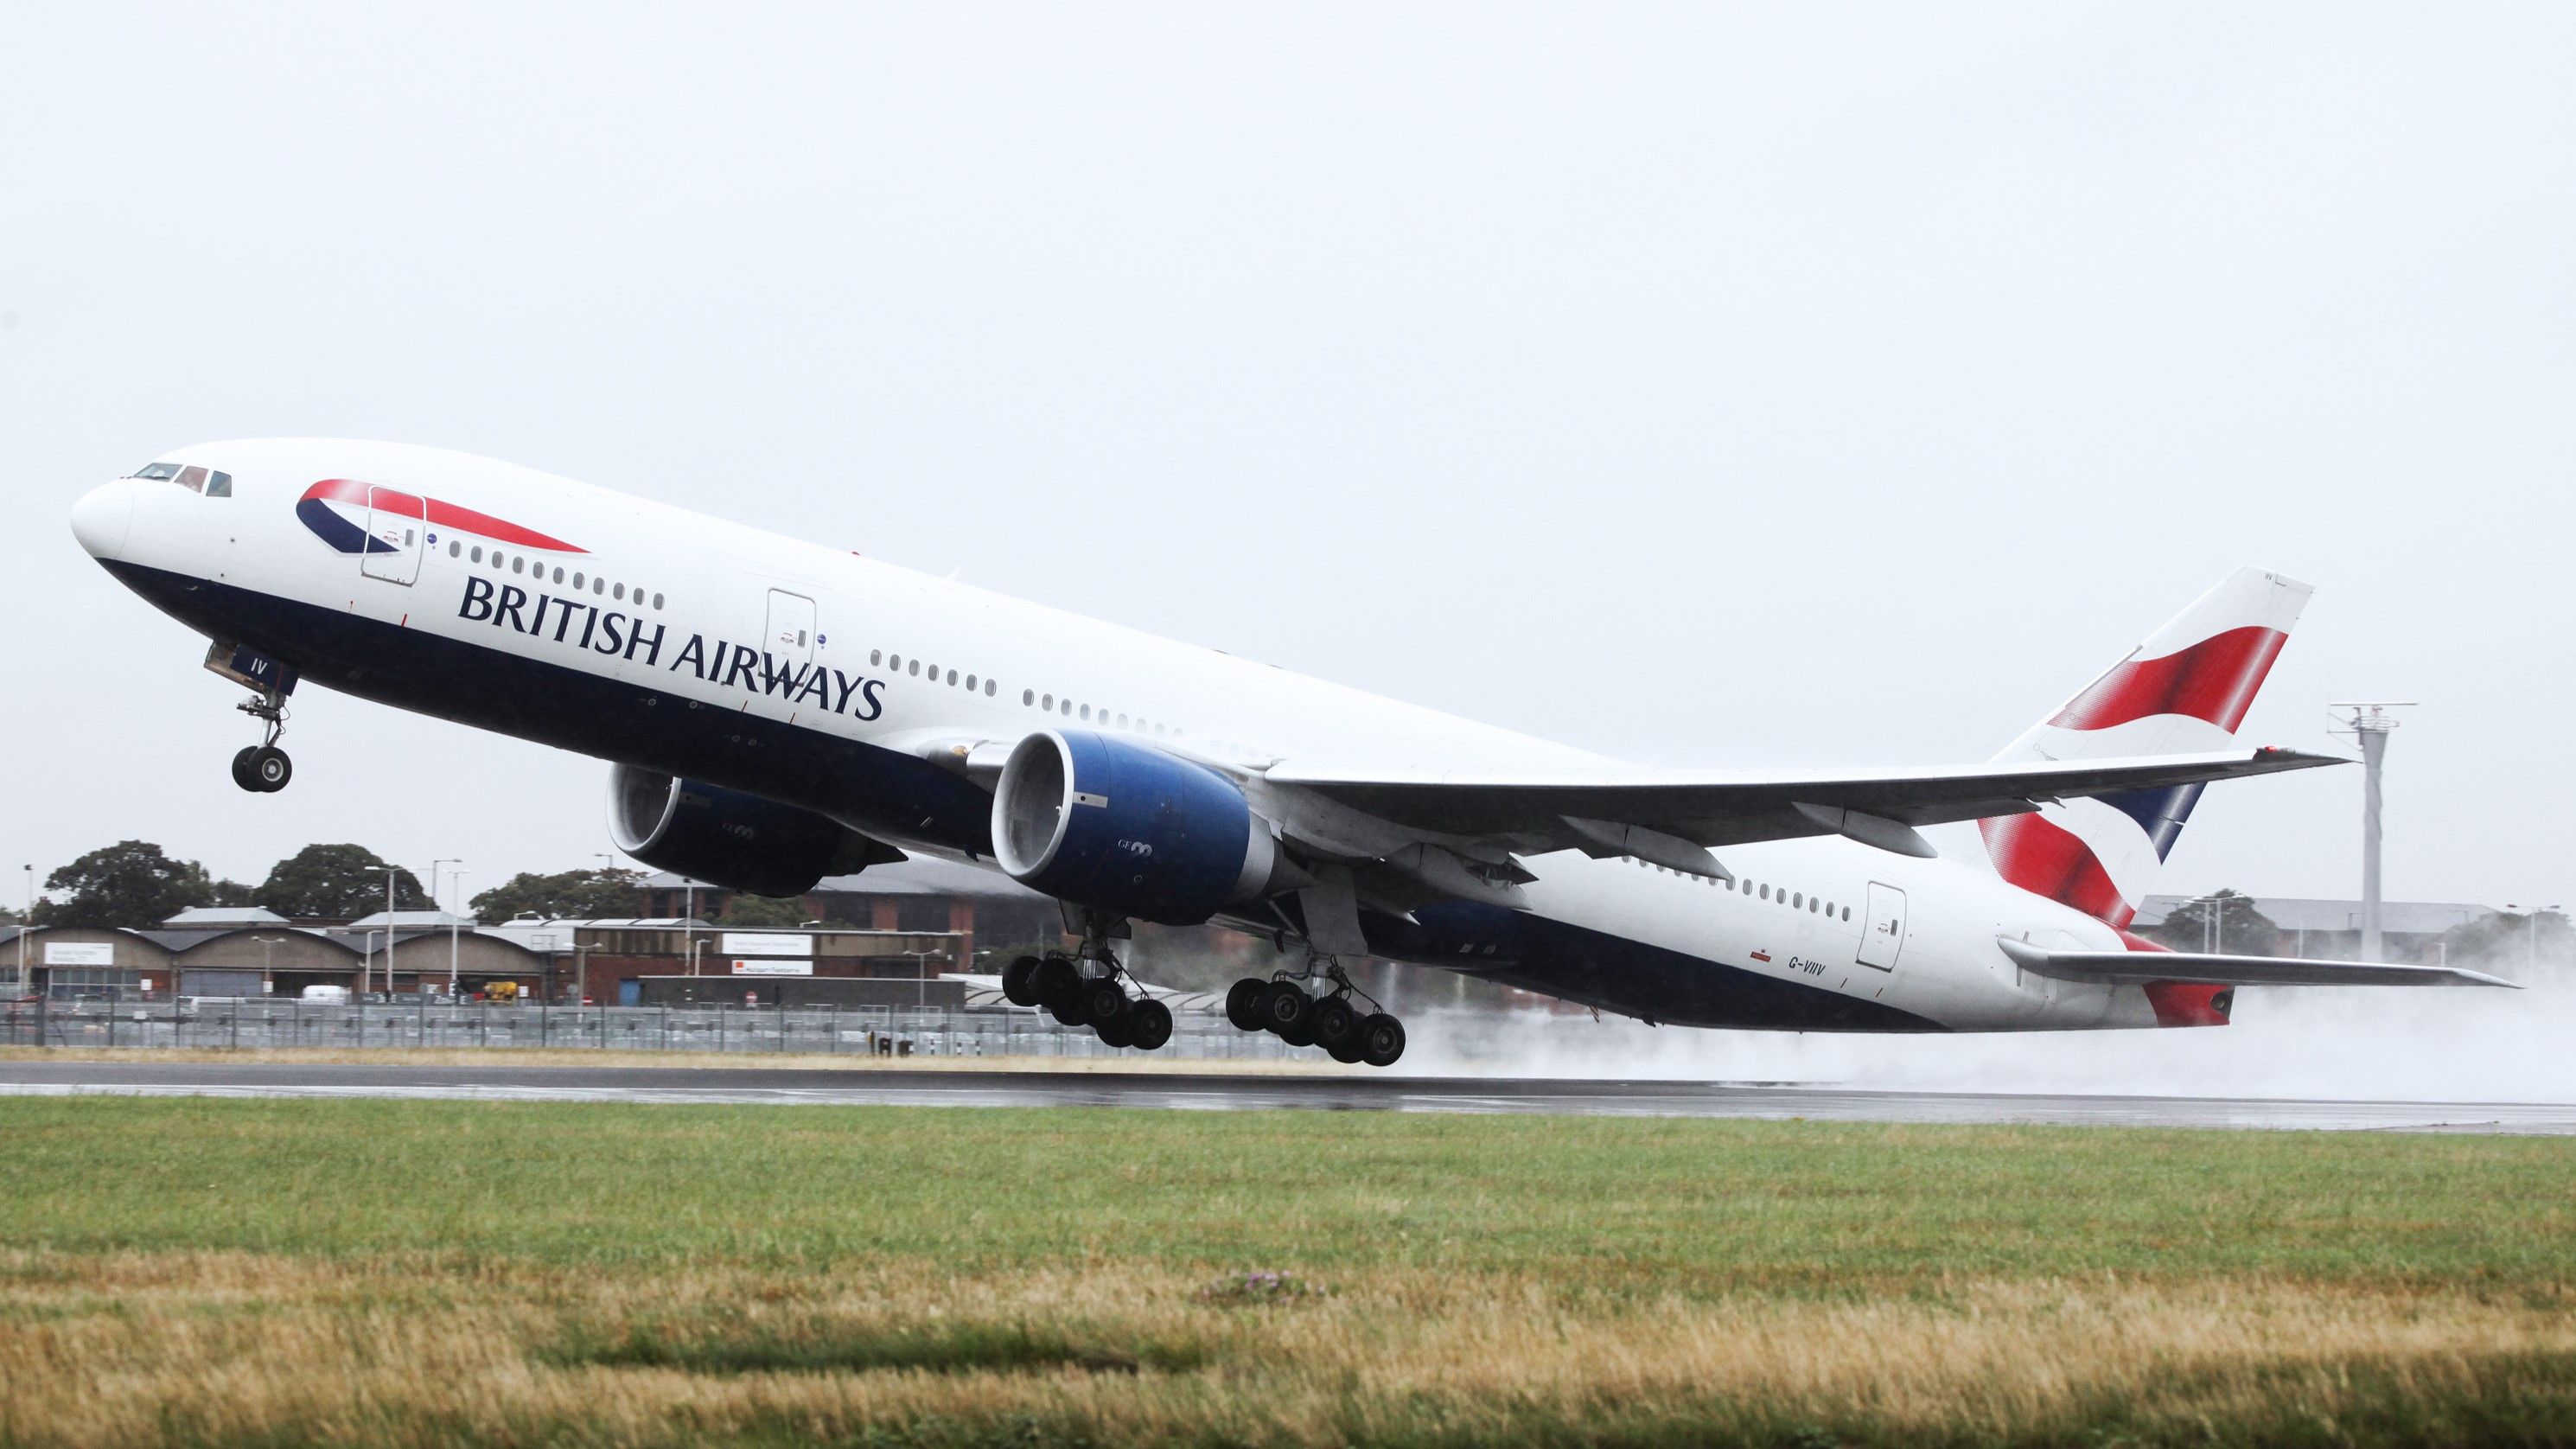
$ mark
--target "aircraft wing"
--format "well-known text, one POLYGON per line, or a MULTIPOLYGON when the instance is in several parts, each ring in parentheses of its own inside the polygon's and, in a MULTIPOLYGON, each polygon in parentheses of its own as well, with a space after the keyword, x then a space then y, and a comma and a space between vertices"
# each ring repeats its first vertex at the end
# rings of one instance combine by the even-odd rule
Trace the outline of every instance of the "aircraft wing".
POLYGON ((2063 980, 2108 984, 2175 982, 2232 985, 2362 985, 2417 986, 2472 985, 2520 989, 2515 982, 2465 968, 2160 951, 2063 951, 2044 949, 2013 938, 1999 938, 2003 951, 2026 971, 2063 980))
POLYGON ((1942 767, 1896 772, 1745 773, 1638 770, 1617 767, 1523 775, 1463 771, 1410 774, 1342 769, 1283 761, 1261 773, 1270 785, 1299 787, 1403 827, 1451 837, 1518 838, 1530 846, 1610 849, 1619 831, 1702 847, 1838 833, 1905 854, 1932 854, 1913 827, 2032 811, 2046 803, 2346 763, 2335 756, 2262 748, 2163 756, 1942 767))

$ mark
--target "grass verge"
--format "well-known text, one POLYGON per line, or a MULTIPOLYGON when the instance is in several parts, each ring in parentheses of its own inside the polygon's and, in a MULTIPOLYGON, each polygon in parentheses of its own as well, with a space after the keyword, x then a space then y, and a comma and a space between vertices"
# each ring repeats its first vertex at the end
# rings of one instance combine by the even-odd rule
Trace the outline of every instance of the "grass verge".
POLYGON ((915 1443, 2576 1444, 2576 1144, 2533 1139, 1432 1116, 112 1099, 0 1099, 0 1444, 299 1443, 915 1443), (1203 1291, 1251 1269, 1282 1269, 1327 1291, 1272 1297, 1203 1291))

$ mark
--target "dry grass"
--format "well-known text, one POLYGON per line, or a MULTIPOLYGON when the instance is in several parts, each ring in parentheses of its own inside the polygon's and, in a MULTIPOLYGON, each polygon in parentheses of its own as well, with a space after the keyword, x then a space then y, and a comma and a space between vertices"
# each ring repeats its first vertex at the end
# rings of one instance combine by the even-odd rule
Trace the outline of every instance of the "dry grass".
POLYGON ((672 1445, 707 1442, 1326 1444, 2576 1443, 2576 1248, 2568 1231, 2574 1153, 2563 1143, 2215 1134, 1187 1114, 118 1101, 0 1104, 0 1165, 17 1191, 0 1265, 0 1444, 316 1443, 672 1445), (1198 1293, 1226 1267, 1290 1267, 1330 1291, 1285 1304, 1221 1307, 1198 1293), (220 1215, 202 1195, 223 1162, 252 1210, 220 1215))

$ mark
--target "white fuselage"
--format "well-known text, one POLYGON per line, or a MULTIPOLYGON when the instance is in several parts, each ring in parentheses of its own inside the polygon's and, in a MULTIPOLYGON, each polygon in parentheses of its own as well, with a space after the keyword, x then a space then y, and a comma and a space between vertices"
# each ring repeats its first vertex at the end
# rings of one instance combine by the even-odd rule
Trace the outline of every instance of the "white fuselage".
MULTIPOLYGON (((215 498, 158 480, 123 479, 84 498, 74 519, 82 543, 138 592, 208 635, 271 653, 318 683, 615 760, 646 761, 820 811, 903 847, 989 865, 988 835, 924 756, 952 741, 1012 741, 1045 727, 1121 733, 1238 773, 1288 758, 1417 771, 1600 766, 1599 756, 875 561, 504 463, 436 450, 363 442, 287 440, 207 444, 166 456, 228 473, 232 495, 215 498), (408 523, 421 535, 388 555, 342 552, 308 516, 321 480, 358 480, 470 513, 369 516, 363 501, 339 500, 339 516, 394 540, 408 523), (870 795, 836 784, 803 790, 759 763, 820 737, 931 772, 870 795), (529 665, 547 669, 578 691, 530 684, 529 665), (564 718, 554 699, 618 703, 564 718)), ((1736 886, 1638 863, 1561 851, 1528 859, 1527 917, 1560 928, 1547 972, 1497 970, 1476 955, 1409 958, 1478 972, 1635 1015, 1724 1023, 1704 1011, 1661 1011, 1620 982, 1638 946, 1668 981, 1740 972, 1903 1013, 1918 1029, 1997 1030, 2154 1026, 2155 1014, 2140 991, 2025 977, 1994 943, 2007 934, 2058 947, 2119 950, 2119 935, 2101 922, 1954 860, 1907 858, 1830 836, 1724 849, 1736 886), (1902 916, 1892 965, 1862 964, 1864 909, 1874 890, 1902 916)))

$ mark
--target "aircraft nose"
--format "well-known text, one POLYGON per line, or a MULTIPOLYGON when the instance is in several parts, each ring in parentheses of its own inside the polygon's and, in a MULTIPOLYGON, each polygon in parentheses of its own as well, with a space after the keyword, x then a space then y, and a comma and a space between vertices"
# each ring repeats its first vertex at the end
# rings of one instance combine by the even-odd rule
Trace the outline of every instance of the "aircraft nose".
POLYGON ((76 501, 71 514, 72 530, 81 546, 96 559, 113 559, 125 544, 133 513, 132 487, 129 483, 119 480, 94 489, 76 501))

